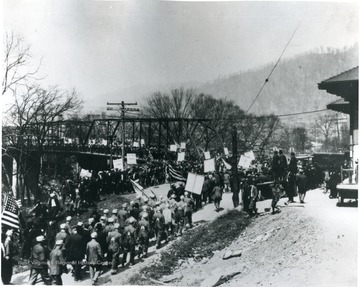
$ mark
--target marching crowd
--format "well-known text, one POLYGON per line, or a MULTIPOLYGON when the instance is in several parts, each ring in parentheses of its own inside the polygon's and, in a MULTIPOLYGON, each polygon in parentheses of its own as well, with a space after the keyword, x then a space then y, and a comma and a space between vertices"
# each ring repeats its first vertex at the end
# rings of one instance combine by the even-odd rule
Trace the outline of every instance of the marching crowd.
MULTIPOLYGON (((93 210, 86 222, 74 221, 82 211, 74 202, 88 201, 87 193, 92 193, 94 204, 101 195, 118 189, 129 190, 130 186, 121 185, 121 174, 117 177, 105 172, 100 172, 97 177, 81 181, 77 186, 70 180, 65 181, 59 194, 52 188, 47 202, 38 202, 30 211, 21 234, 21 257, 29 260, 30 268, 29 284, 36 284, 39 276, 46 285, 54 284, 62 285, 61 275, 71 271, 75 281, 81 280, 85 267, 89 269, 92 284, 96 285, 101 272, 110 269, 112 274, 116 274, 120 265, 135 264, 135 258, 140 259, 147 256, 150 243, 154 242, 157 249, 161 247, 163 242, 171 241, 193 226, 192 214, 207 203, 213 203, 218 212, 223 193, 233 191, 234 176, 239 183, 237 192, 241 192, 243 208, 251 217, 257 214, 256 202, 264 196, 265 191, 263 183, 270 182, 272 201, 271 205, 273 214, 278 211, 277 202, 286 193, 290 202, 294 202, 294 196, 299 192, 300 202, 304 202, 306 191, 315 183, 311 181, 311 166, 304 171, 298 164, 295 154, 291 153, 289 164, 281 150, 275 152, 272 158, 253 161, 253 165, 247 169, 238 168, 237 174, 233 174, 219 160, 216 171, 205 175, 201 195, 185 191, 184 183, 171 184, 166 197, 157 198, 153 193, 148 197, 137 195, 136 200, 121 204, 112 210, 98 210, 96 204, 87 206, 93 210)), ((135 168, 128 172, 126 177, 146 185, 165 183, 169 178, 169 169, 158 164, 154 170, 144 173, 145 169, 135 168), (156 181, 151 181, 154 176, 156 181)), ((2 246, 2 279, 4 284, 10 284, 13 264, 10 260, 15 256, 15 242, 12 229, 6 231, 2 246)), ((178 166, 179 176, 185 176, 188 171, 196 172, 202 168, 200 164, 178 166)))

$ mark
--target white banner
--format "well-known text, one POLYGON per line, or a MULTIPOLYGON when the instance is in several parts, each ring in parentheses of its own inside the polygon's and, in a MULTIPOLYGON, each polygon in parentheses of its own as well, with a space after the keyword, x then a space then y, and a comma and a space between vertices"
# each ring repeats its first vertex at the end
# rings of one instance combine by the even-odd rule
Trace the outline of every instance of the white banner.
POLYGON ((222 160, 226 169, 231 170, 232 169, 231 165, 227 163, 223 158, 222 160))
POLYGON ((204 153, 205 159, 210 159, 211 157, 210 152, 209 151, 205 151, 204 153))
POLYGON ((127 156, 127 164, 135 164, 137 163, 137 159, 136 154, 130 153, 128 153, 127 156))
POLYGON ((124 170, 123 159, 121 158, 119 159, 117 159, 113 160, 113 165, 114 169, 123 170, 124 170))
POLYGON ((185 160, 185 152, 179 152, 178 154, 177 161, 180 162, 185 160))
POLYGON ((215 171, 215 159, 208 159, 204 161, 204 171, 205 173, 215 171))
POLYGON ((224 151, 225 156, 226 155, 229 155, 228 147, 227 149, 225 146, 224 151))
POLYGON ((195 174, 193 173, 188 173, 188 176, 185 188, 185 190, 199 195, 201 194, 204 181, 204 176, 195 174))
POLYGON ((241 155, 238 165, 238 166, 242 167, 246 169, 249 168, 252 160, 249 158, 243 155, 241 155))
POLYGON ((139 146, 139 142, 133 142, 133 147, 134 147, 138 148, 139 146))
POLYGON ((103 139, 102 138, 101 144, 103 145, 107 145, 107 140, 103 139))
POLYGON ((141 146, 145 146, 145 140, 143 139, 141 139, 140 144, 141 142, 141 146))
POLYGON ((186 149, 186 142, 181 142, 181 147, 180 145, 181 149, 186 149))
POLYGON ((253 151, 251 149, 251 151, 244 153, 244 157, 245 156, 251 159, 251 160, 255 160, 255 156, 253 151))
POLYGON ((170 145, 170 151, 176 152, 177 150, 177 146, 175 145, 170 145))

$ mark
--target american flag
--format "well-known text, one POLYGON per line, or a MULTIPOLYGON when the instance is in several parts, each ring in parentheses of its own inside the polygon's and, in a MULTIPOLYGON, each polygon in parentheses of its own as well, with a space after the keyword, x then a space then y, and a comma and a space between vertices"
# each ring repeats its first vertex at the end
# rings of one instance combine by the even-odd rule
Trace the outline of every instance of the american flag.
POLYGON ((169 164, 167 164, 169 173, 170 176, 175 179, 181 181, 186 181, 186 180, 179 171, 169 164))
POLYGON ((6 195, 4 209, 1 215, 1 223, 5 225, 9 226, 13 228, 19 229, 20 222, 19 221, 19 207, 17 203, 13 197, 9 195, 6 195))

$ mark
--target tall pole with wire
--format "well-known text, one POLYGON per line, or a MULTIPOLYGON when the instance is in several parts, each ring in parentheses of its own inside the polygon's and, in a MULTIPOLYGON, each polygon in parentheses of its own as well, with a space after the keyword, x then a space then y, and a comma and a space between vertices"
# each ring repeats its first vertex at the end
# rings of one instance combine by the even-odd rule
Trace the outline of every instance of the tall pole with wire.
POLYGON ((126 103, 123 101, 120 102, 122 103, 109 103, 108 101, 107 105, 114 105, 118 106, 121 113, 122 127, 122 154, 123 166, 125 161, 124 159, 125 157, 125 112, 128 111, 139 111, 139 109, 137 108, 126 108, 126 106, 137 105, 137 102, 133 103, 126 103))

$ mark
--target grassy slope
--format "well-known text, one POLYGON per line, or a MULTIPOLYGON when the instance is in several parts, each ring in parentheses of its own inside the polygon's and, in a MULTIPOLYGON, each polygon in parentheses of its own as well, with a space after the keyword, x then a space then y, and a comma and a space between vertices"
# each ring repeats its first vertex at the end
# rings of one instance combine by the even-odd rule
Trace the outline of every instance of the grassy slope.
POLYGON ((181 239, 174 242, 171 246, 161 253, 160 260, 144 268, 137 274, 133 276, 129 279, 129 284, 134 285, 154 285, 154 283, 147 278, 158 279, 166 275, 170 275, 179 264, 183 260, 196 257, 196 260, 200 260, 205 257, 210 258, 213 256, 213 252, 224 248, 237 238, 245 227, 250 223, 250 219, 244 213, 237 210, 232 210, 227 213, 219 217, 215 220, 188 231, 181 239), (140 278, 139 274, 143 275, 140 278))

